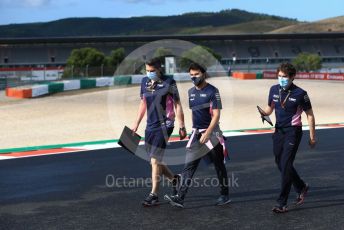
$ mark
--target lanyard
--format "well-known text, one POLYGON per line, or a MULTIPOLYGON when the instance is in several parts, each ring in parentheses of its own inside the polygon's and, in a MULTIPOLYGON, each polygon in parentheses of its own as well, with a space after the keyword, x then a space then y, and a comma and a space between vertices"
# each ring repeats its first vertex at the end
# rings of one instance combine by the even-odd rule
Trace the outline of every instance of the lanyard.
POLYGON ((148 91, 152 93, 155 91, 156 86, 158 83, 158 81, 154 81, 150 80, 149 83, 148 81, 146 87, 147 91, 148 91))
POLYGON ((285 105, 287 100, 289 97, 291 93, 291 90, 288 90, 288 93, 283 102, 282 101, 282 97, 281 93, 282 89, 280 89, 279 92, 279 97, 280 103, 282 108, 285 109, 285 105))

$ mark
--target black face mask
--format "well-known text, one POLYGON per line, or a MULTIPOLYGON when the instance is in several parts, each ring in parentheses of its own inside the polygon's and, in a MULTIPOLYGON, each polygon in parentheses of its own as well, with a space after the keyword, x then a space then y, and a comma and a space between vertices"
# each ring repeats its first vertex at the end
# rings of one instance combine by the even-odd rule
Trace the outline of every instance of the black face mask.
POLYGON ((192 77, 191 80, 192 80, 194 85, 197 86, 201 85, 204 81, 204 77, 202 76, 200 77, 192 77))

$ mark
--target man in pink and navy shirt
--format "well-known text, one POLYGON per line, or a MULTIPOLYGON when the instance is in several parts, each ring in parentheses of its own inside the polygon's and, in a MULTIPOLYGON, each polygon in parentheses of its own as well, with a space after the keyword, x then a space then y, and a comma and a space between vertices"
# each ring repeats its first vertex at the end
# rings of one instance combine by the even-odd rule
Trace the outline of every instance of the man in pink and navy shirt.
POLYGON ((310 186, 302 180, 295 169, 293 165, 298 148, 302 138, 302 128, 301 115, 304 111, 306 114, 310 130, 310 137, 309 144, 312 148, 316 145, 315 132, 315 120, 310 100, 307 92, 294 84, 293 83, 296 73, 295 67, 289 63, 282 63, 277 70, 279 84, 272 86, 269 93, 268 104, 264 111, 265 115, 269 115, 275 110, 276 121, 275 128, 275 132, 273 135, 273 150, 275 157, 275 161, 281 174, 281 190, 277 201, 277 205, 272 209, 276 213, 283 213, 288 211, 287 206, 288 198, 292 185, 297 193, 297 198, 294 204, 299 205, 303 204, 305 197, 310 186))

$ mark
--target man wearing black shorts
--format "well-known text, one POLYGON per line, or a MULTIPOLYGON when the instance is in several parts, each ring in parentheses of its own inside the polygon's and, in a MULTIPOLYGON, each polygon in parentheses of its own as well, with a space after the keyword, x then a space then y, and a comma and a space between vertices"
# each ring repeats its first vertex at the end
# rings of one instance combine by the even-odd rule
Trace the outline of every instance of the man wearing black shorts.
POLYGON ((167 142, 174 129, 174 121, 176 116, 179 123, 180 129, 180 139, 184 139, 186 136, 186 132, 184 124, 184 116, 176 83, 173 79, 166 76, 162 73, 160 60, 158 58, 154 58, 145 63, 147 76, 142 79, 140 95, 141 99, 137 119, 133 126, 132 131, 136 132, 147 110, 147 123, 145 133, 145 146, 148 156, 149 156, 152 169, 152 189, 150 193, 142 203, 142 205, 146 207, 159 205, 158 192, 160 180, 162 175, 166 176, 175 185, 179 179, 179 175, 174 175, 162 161, 167 142))

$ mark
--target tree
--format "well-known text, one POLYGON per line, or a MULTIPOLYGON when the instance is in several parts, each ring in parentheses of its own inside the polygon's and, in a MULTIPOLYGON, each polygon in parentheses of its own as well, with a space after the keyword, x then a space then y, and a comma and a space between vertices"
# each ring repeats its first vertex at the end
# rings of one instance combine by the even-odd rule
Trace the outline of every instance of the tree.
POLYGON ((108 60, 106 62, 107 66, 112 67, 113 67, 117 68, 120 63, 124 60, 125 56, 125 52, 124 48, 119 48, 115 50, 112 50, 110 56, 109 55, 106 59, 108 60))
POLYGON ((181 67, 184 69, 189 68, 187 67, 191 64, 189 63, 195 62, 205 67, 208 67, 217 64, 217 62, 221 60, 221 56, 215 52, 215 51, 208 47, 202 46, 195 46, 189 50, 185 51, 182 55, 180 62, 181 67))
POLYGON ((316 54, 304 53, 300 53, 293 61, 294 66, 295 66, 298 71, 302 71, 307 72, 320 70, 322 67, 322 60, 320 56, 316 54))
POLYGON ((102 65, 105 61, 105 57, 104 53, 101 52, 94 48, 86 47, 87 48, 73 49, 71 53, 71 54, 67 60, 67 65, 63 77, 73 76, 99 76, 101 71, 100 72, 100 68, 91 68, 93 67, 97 67, 102 65))
POLYGON ((125 58, 125 52, 124 48, 120 48, 113 50, 112 50, 109 57, 108 55, 105 59, 105 64, 106 68, 104 70, 105 75, 113 75, 118 67, 123 61, 125 58))
POLYGON ((67 66, 81 67, 90 66, 100 66, 104 63, 105 57, 104 53, 101 52, 94 48, 93 48, 85 47, 87 48, 73 49, 70 56, 67 60, 67 66))
POLYGON ((125 57, 125 52, 124 48, 119 48, 115 50, 111 51, 110 55, 106 56, 98 50, 94 48, 86 47, 87 48, 73 49, 70 56, 67 60, 67 64, 64 75, 63 77, 72 76, 83 76, 85 75, 90 76, 111 75, 115 72, 115 70, 124 59, 125 57))

